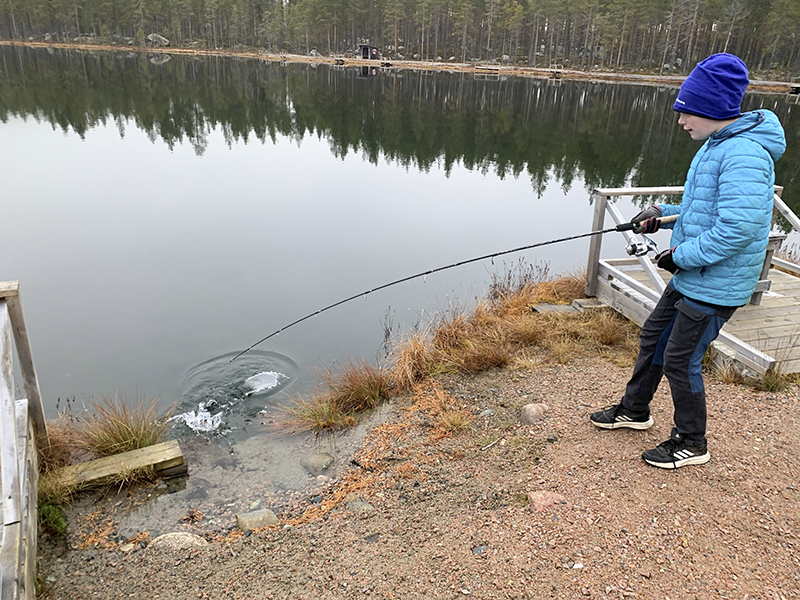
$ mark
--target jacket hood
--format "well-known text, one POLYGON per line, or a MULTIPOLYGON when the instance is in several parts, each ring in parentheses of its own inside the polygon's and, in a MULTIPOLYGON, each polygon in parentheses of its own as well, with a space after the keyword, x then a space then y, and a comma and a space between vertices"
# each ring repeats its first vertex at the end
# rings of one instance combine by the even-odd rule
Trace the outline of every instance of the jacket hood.
POLYGON ((786 145, 785 134, 782 126, 774 113, 765 109, 760 109, 745 113, 733 123, 711 136, 709 140, 713 143, 735 136, 742 136, 752 140, 761 145, 770 155, 775 162, 785 153, 786 145))

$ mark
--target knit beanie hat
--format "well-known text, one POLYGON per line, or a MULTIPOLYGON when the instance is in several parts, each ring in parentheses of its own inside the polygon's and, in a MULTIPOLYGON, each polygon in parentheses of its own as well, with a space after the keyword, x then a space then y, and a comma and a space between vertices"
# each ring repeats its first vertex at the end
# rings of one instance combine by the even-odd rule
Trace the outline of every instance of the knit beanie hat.
POLYGON ((698 63, 683 83, 673 107, 675 111, 691 114, 716 120, 732 119, 741 116, 741 103, 746 89, 749 83, 747 67, 741 59, 731 54, 720 53, 713 55, 698 63))

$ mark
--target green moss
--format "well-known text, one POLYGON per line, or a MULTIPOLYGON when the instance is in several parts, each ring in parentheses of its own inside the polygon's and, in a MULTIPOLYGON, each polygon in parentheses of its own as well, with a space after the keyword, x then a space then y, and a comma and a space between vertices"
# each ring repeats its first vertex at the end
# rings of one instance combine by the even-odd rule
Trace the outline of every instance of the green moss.
POLYGON ((64 517, 61 506, 56 504, 45 503, 39 506, 38 511, 38 515, 39 527, 41 531, 50 533, 60 537, 66 533, 67 527, 67 523, 64 517))

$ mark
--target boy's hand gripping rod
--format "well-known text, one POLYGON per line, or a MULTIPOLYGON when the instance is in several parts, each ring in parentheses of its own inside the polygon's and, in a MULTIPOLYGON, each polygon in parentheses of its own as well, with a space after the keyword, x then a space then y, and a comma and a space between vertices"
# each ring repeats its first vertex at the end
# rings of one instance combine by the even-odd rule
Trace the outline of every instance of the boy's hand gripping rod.
MULTIPOLYGON (((616 231, 621 232, 631 231, 640 223, 626 222, 610 228, 538 243, 486 255, 462 261, 405 277, 354 295, 327 306, 292 322, 264 337, 236 355, 227 362, 229 364, 262 343, 291 327, 333 308, 361 297, 365 297, 369 294, 410 280, 467 264, 539 247, 553 244, 616 231)), ((660 224, 666 224, 676 222, 678 215, 658 218, 660 224)), ((649 245, 645 245, 643 252, 636 254, 641 255, 646 254, 648 250, 653 249, 649 245)))

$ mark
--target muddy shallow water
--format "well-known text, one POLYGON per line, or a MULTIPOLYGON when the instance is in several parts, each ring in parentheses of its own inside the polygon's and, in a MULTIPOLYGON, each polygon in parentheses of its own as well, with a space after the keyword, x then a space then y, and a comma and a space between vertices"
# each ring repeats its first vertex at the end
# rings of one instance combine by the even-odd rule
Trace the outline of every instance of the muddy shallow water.
POLYGON ((141 532, 149 532, 151 538, 176 530, 183 522, 192 521, 196 532, 202 534, 229 530, 236 527, 236 514, 267 508, 279 513, 300 499, 312 499, 339 476, 348 465, 351 457, 363 440, 367 430, 383 419, 390 404, 365 416, 360 424, 347 432, 316 436, 312 434, 295 434, 279 429, 275 422, 279 414, 264 414, 250 426, 255 432, 236 442, 228 438, 206 439, 199 437, 181 440, 180 444, 189 468, 188 475, 147 484, 133 489, 107 489, 101 494, 92 493, 80 498, 66 510, 72 522, 77 522, 89 513, 113 515, 117 540, 122 541, 141 532), (300 463, 316 455, 327 453, 334 458, 333 463, 318 476, 300 463), (192 514, 197 515, 192 519, 186 517, 192 514))

